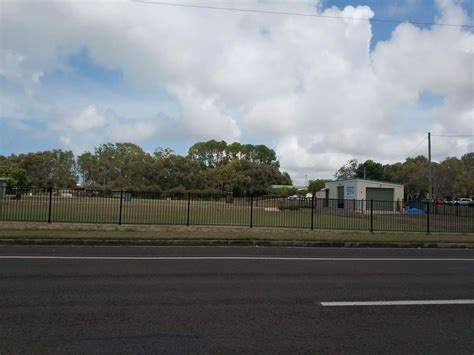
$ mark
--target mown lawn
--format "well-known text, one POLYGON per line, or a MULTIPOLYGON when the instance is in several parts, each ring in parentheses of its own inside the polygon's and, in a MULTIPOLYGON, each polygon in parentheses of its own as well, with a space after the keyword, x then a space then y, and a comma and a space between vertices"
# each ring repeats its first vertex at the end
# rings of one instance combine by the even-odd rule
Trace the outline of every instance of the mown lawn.
MULTIPOLYGON (((311 228, 311 209, 308 205, 295 209, 295 204, 284 199, 260 201, 251 208, 249 199, 235 199, 233 204, 220 200, 209 201, 201 200, 193 200, 188 204, 188 200, 154 199, 134 199, 122 202, 121 217, 120 215, 120 199, 98 197, 78 198, 74 197, 64 198, 54 196, 52 200, 51 222, 74 223, 91 223, 118 224, 120 219, 122 224, 186 225, 211 225, 298 228, 311 228)), ((319 205, 313 212, 313 229, 371 230, 371 214, 355 212, 349 209, 325 208, 319 205)), ((17 221, 48 222, 49 196, 26 196, 19 200, 0 200, 0 221, 17 221)), ((427 227, 427 215, 393 214, 373 214, 372 224, 373 230, 425 232, 427 227)), ((435 232, 450 232, 469 233, 474 232, 474 217, 460 217, 453 215, 445 215, 431 214, 430 219, 430 231, 435 232)))

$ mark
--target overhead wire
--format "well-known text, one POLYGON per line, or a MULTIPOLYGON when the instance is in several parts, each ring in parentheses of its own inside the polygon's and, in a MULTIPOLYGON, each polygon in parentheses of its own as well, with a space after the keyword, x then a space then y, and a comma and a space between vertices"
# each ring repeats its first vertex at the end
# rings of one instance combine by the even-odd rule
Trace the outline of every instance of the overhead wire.
MULTIPOLYGON (((442 134, 438 135, 434 134, 431 134, 431 137, 452 137, 463 138, 474 137, 474 135, 454 134, 442 134)), ((412 153, 423 143, 427 140, 427 137, 424 137, 419 143, 407 153, 406 152, 405 156, 401 158, 404 159, 408 157, 412 153)))
POLYGON ((435 137, 450 137, 465 138, 474 137, 474 133, 473 135, 466 135, 460 134, 462 135, 455 135, 445 134, 437 135, 433 134, 430 136, 435 137))
POLYGON ((424 137, 418 144, 407 153, 400 159, 399 160, 403 161, 404 159, 408 158, 410 154, 414 152, 419 146, 427 140, 427 137, 424 137))
POLYGON ((302 13, 292 12, 276 11, 242 8, 227 7, 221 6, 200 5, 194 4, 174 3, 158 1, 138 0, 131 0, 132 2, 165 6, 170 6, 190 8, 209 9, 213 10, 230 11, 241 12, 256 13, 276 15, 298 16, 305 17, 312 17, 319 18, 334 19, 375 22, 394 23, 410 23, 415 25, 430 26, 442 26, 468 28, 474 28, 474 25, 469 25, 446 23, 425 22, 404 20, 396 20, 376 18, 360 18, 344 16, 339 16, 318 14, 302 13))

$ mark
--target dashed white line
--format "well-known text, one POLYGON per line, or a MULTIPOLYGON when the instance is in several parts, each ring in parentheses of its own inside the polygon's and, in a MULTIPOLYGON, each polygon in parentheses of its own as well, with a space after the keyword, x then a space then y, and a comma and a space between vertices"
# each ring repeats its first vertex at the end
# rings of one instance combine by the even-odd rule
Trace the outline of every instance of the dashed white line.
POLYGON ((474 304, 474 299, 455 299, 453 300, 408 300, 386 301, 365 301, 343 302, 320 302, 321 306, 326 307, 337 307, 360 306, 403 306, 426 305, 459 305, 474 304))

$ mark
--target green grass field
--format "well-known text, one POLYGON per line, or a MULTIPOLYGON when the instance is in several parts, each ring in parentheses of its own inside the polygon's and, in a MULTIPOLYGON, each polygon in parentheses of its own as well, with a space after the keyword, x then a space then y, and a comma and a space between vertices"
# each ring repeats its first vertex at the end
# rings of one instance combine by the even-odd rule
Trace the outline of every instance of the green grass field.
MULTIPOLYGON (((307 204, 301 208, 294 208, 298 203, 283 199, 260 200, 251 207, 248 199, 235 199, 233 203, 227 203, 223 200, 191 200, 189 204, 187 200, 156 199, 134 199, 122 202, 121 217, 120 213, 120 199, 97 197, 64 197, 52 196, 51 222, 74 223, 119 224, 119 220, 124 224, 187 225, 206 225, 243 226, 294 228, 311 228, 312 211, 307 204)), ((48 222, 49 200, 47 195, 41 196, 23 196, 20 200, 6 199, 0 200, 0 221, 15 221, 48 222)), ((349 209, 327 208, 318 205, 313 212, 313 229, 370 230, 371 218, 369 213, 360 213, 349 209)), ((379 214, 375 213, 372 220, 373 229, 381 231, 413 231, 426 232, 427 224, 427 214, 415 215, 396 213, 379 214)), ((474 232, 474 213, 469 217, 462 217, 454 215, 430 214, 430 231, 435 232, 447 232, 470 233, 474 232)))

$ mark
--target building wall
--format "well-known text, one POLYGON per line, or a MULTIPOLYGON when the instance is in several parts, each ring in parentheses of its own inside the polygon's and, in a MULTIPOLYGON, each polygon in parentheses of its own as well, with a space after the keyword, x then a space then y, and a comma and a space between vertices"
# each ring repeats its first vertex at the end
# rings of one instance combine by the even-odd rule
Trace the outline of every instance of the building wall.
POLYGON ((379 188, 394 188, 394 200, 403 200, 404 192, 403 184, 401 185, 383 182, 373 181, 358 179, 352 180, 326 182, 326 188, 329 188, 329 199, 337 199, 337 186, 344 186, 344 198, 349 199, 366 200, 366 187, 379 188))
POLYGON ((357 181, 355 180, 348 180, 344 181, 340 181, 328 182, 325 185, 326 188, 329 188, 329 199, 336 199, 338 198, 337 191, 337 187, 340 186, 344 186, 344 199, 355 199, 357 195, 357 181))
POLYGON ((398 200, 402 201, 404 196, 404 189, 403 185, 394 184, 390 183, 374 181, 362 180, 357 180, 358 190, 358 194, 357 199, 362 200, 366 200, 366 187, 373 188, 392 188, 394 191, 393 198, 393 202, 398 200))
MULTIPOLYGON (((326 183, 326 188, 329 189, 329 199, 327 207, 351 209, 363 212, 369 209, 366 193, 368 187, 373 188, 384 188, 393 189, 393 201, 403 201, 403 185, 394 184, 381 181, 374 181, 359 179, 352 179, 354 180, 332 181, 326 183), (338 186, 344 186, 344 201, 338 201, 337 190, 338 186), (346 200, 348 200, 359 200, 352 202, 346 200)), ((388 208, 386 203, 382 207, 380 203, 375 203, 374 209, 393 210, 398 210, 399 208, 397 203, 390 204, 391 208, 388 208)))
POLYGON ((321 191, 317 191, 315 195, 315 199, 316 198, 320 199, 325 198, 326 194, 325 195, 325 190, 319 190, 321 191))

